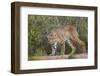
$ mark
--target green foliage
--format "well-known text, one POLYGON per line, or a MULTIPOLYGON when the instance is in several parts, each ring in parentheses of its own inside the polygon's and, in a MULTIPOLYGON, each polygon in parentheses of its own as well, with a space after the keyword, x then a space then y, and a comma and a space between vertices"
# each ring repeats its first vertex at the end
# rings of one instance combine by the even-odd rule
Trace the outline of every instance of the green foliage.
MULTIPOLYGON (((45 53, 45 48, 47 49, 48 46, 47 39, 46 37, 48 33, 49 33, 52 28, 61 26, 70 25, 75 26, 77 29, 81 40, 85 41, 87 44, 87 36, 88 32, 87 34, 88 28, 88 24, 87 19, 89 18, 85 17, 77 17, 61 16, 51 16, 35 15, 29 15, 28 18, 28 52, 29 50, 28 55, 30 56, 34 55, 35 56, 47 55, 46 51, 45 53)), ((48 49, 49 51, 49 48, 48 49)))

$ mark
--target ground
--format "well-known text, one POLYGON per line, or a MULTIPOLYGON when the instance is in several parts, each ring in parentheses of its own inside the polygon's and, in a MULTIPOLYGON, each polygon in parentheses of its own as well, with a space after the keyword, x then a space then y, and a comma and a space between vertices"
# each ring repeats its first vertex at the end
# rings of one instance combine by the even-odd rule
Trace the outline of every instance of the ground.
POLYGON ((65 55, 61 56, 62 55, 56 56, 32 56, 28 59, 31 60, 50 60, 61 59, 83 59, 88 57, 87 53, 83 53, 81 54, 76 54, 72 56, 74 57, 70 58, 69 57, 69 55, 65 55))

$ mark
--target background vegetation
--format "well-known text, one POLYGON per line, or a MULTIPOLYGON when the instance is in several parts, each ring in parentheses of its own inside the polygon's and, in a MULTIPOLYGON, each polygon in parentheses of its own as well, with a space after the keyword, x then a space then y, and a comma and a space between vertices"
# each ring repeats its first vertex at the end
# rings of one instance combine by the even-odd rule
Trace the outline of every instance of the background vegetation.
MULTIPOLYGON (((61 16, 51 16, 35 15, 28 15, 28 52, 29 60, 31 56, 40 56, 49 55, 50 53, 51 48, 47 41, 47 37, 46 37, 48 33, 53 28, 61 26, 71 25, 76 27, 79 34, 81 40, 83 40, 86 44, 87 45, 88 28, 88 24, 87 19, 88 21, 87 17, 77 17, 61 16)), ((67 47, 67 51, 68 50, 70 50, 70 46, 69 49, 67 47)))

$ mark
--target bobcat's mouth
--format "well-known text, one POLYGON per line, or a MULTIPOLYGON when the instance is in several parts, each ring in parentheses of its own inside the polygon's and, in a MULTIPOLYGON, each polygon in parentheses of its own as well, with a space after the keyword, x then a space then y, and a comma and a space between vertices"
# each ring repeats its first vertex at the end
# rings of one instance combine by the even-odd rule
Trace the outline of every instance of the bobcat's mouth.
POLYGON ((53 49, 57 49, 57 42, 56 42, 51 45, 53 49))

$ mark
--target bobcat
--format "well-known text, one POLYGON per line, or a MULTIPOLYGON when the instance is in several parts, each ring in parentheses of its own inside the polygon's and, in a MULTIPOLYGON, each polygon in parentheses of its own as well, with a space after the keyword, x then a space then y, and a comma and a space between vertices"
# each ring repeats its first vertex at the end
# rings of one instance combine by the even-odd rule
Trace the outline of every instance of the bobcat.
POLYGON ((49 45, 50 43, 52 50, 52 51, 51 55, 55 55, 57 47, 57 44, 60 43, 61 45, 61 55, 65 55, 65 42, 67 42, 67 43, 72 49, 72 50, 69 56, 73 56, 74 52, 75 54, 75 48, 76 50, 75 44, 77 43, 82 46, 83 51, 86 51, 85 44, 84 42, 79 39, 79 37, 78 33, 76 29, 76 27, 68 25, 63 27, 58 27, 51 30, 49 34, 47 36, 49 45))

